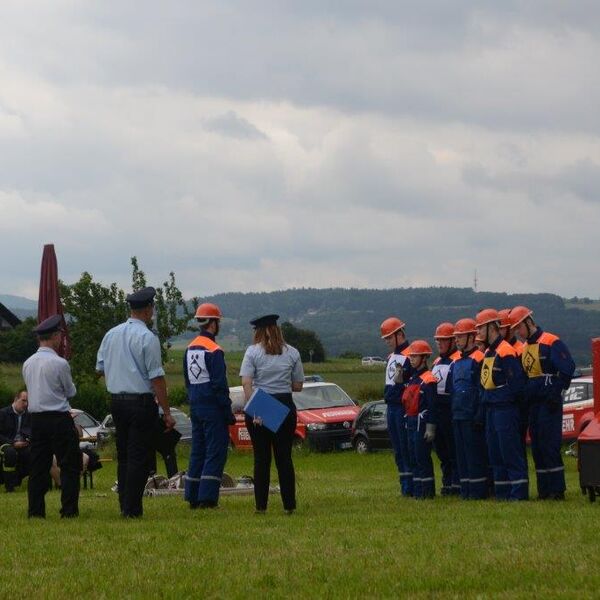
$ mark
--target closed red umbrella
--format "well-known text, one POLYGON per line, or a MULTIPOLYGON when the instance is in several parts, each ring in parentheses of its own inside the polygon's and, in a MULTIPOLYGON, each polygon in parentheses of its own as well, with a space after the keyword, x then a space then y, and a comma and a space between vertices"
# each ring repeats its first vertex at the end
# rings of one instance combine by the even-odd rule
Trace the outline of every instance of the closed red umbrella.
POLYGON ((55 314, 60 314, 63 318, 63 327, 64 333, 61 346, 58 353, 65 358, 70 358, 71 352, 70 341, 60 298, 58 283, 58 269, 56 256, 53 243, 44 245, 41 267, 38 306, 38 323, 55 314))

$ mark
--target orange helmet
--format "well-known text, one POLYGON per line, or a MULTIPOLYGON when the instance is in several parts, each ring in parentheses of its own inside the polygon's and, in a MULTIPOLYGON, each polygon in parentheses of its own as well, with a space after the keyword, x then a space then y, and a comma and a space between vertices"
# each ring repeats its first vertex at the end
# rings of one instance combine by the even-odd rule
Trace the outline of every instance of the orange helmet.
POLYGON ((222 318, 222 314, 220 308, 216 304, 210 303, 204 303, 199 305, 197 309, 195 314, 195 318, 199 320, 220 319, 222 318))
POLYGON ((392 335, 405 327, 405 323, 399 319, 395 317, 390 317, 383 321, 380 327, 381 333, 381 338, 384 339, 392 335))
POLYGON ((458 320, 454 327, 454 335, 472 334, 476 334, 476 320, 469 318, 465 318, 458 320))
POLYGON ((517 327, 518 325, 533 314, 533 311, 528 308, 524 306, 515 306, 510 312, 510 326, 513 328, 517 327))
POLYGON ((491 308, 480 311, 476 316, 476 327, 480 327, 487 324, 501 321, 497 311, 491 308))
POLYGON ((423 355, 428 356, 432 354, 432 350, 430 345, 424 340, 414 340, 410 345, 408 349, 408 353, 410 356, 423 355))
POLYGON ((503 309, 497 312, 500 319, 500 324, 501 328, 510 327, 511 327, 511 323, 509 315, 510 315, 510 309, 503 309))
POLYGON ((435 331, 434 339, 448 339, 454 337, 454 325, 449 322, 445 322, 438 325, 435 331))

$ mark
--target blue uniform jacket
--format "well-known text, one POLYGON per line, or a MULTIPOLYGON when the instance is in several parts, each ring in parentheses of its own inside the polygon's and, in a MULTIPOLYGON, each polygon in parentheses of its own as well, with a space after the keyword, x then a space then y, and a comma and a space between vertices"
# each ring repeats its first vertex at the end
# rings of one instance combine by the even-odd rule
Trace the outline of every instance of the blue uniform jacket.
POLYGON ((526 397, 529 402, 537 402, 547 400, 556 400, 560 398, 561 392, 569 387, 575 368, 575 364, 566 345, 555 335, 544 332, 538 327, 536 331, 527 341, 523 349, 521 360, 527 376, 525 391, 526 397))
POLYGON ((442 354, 433 362, 432 372, 438 382, 437 387, 437 395, 438 405, 442 404, 450 406, 451 401, 451 393, 448 387, 448 375, 452 364, 460 355, 459 351, 454 351, 447 354, 442 354))
POLYGON ((468 420, 482 421, 480 410, 481 406, 481 389, 480 382, 482 361, 485 355, 475 346, 471 351, 460 353, 460 357, 452 363, 448 376, 447 387, 452 399, 452 418, 457 421, 468 420))
POLYGON ((421 422, 428 424, 437 424, 436 406, 437 398, 437 381, 434 375, 427 368, 423 368, 413 374, 406 386, 404 391, 402 400, 409 423, 409 428, 414 428, 416 423, 417 429, 421 422))
POLYGON ((521 402, 523 397, 526 377, 515 350, 510 344, 498 336, 496 340, 489 346, 484 355, 481 371, 482 401, 484 405, 500 405, 521 402))
POLYGON ((393 404, 402 405, 402 397, 406 384, 410 380, 412 373, 412 368, 406 352, 410 343, 406 341, 397 347, 394 352, 388 358, 385 383, 384 398, 386 404, 393 404), (402 363, 402 377, 403 381, 399 383, 395 382, 396 368, 398 363, 402 363))
POLYGON ((183 360, 183 370, 190 406, 207 415, 212 414, 222 414, 228 418, 231 414, 231 401, 229 395, 229 388, 226 375, 226 367, 223 350, 215 343, 214 336, 207 332, 202 332, 202 334, 194 339, 187 348, 183 360))

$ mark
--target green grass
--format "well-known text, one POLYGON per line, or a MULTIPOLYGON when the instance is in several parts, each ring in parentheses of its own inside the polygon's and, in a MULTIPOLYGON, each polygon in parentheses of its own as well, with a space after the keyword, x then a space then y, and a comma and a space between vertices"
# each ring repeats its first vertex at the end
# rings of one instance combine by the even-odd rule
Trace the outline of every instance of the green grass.
MULTIPOLYGON (((153 597, 268 598, 307 597, 477 597, 596 597, 600 583, 598 567, 598 508, 578 493, 575 461, 567 457, 568 495, 565 503, 502 503, 491 501, 464 502, 452 497, 420 502, 400 497, 391 452, 382 452, 361 456, 351 452, 326 455, 300 452, 295 455, 298 484, 298 512, 291 517, 283 514, 280 498, 273 495, 267 516, 254 515, 252 497, 223 497, 218 511, 191 511, 180 497, 145 498, 145 517, 139 521, 122 521, 118 515, 116 495, 109 490, 116 476, 113 462, 96 474, 94 490, 82 490, 79 520, 62 521, 58 518, 59 492, 48 493, 48 518, 44 521, 26 519, 26 493, 22 490, 9 496, 0 491, 2 546, 0 576, 1 597, 153 597)), ((231 453, 226 470, 236 476, 252 472, 251 454, 231 453)))

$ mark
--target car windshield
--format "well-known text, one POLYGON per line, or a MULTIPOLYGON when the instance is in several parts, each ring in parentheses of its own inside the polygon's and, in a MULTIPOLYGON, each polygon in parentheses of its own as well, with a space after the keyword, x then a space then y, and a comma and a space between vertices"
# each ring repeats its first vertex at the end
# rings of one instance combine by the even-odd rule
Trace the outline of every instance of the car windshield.
POLYGON ((85 413, 80 413, 76 415, 75 414, 74 419, 75 423, 79 425, 84 428, 96 427, 99 425, 90 416, 85 413))
POLYGON ((351 399, 342 389, 335 385, 321 386, 307 387, 300 392, 294 392, 293 397, 296 407, 300 410, 326 408, 345 406, 354 406, 354 402, 351 399))

